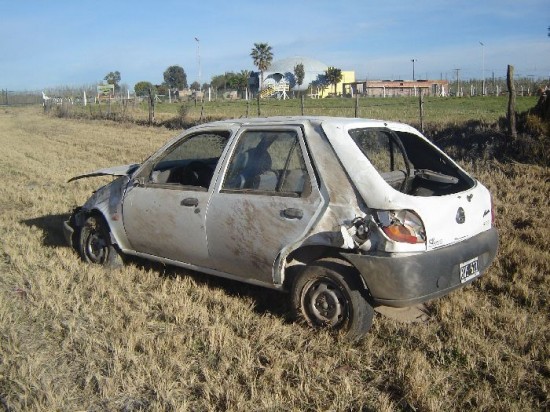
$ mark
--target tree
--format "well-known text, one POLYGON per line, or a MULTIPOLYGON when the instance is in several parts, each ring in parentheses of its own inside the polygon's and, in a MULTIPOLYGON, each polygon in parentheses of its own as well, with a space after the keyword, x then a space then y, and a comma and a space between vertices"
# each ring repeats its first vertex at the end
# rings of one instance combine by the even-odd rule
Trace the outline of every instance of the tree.
POLYGON ((305 75, 304 65, 301 62, 294 67, 294 75, 296 80, 296 84, 299 86, 300 86, 304 83, 303 82, 305 75))
POLYGON ((217 75, 212 77, 211 82, 211 86, 214 90, 218 90, 226 86, 226 76, 225 74, 223 75, 217 75))
POLYGON ((265 43, 254 43, 254 47, 249 55, 253 58, 253 63, 259 70, 261 75, 260 86, 260 91, 263 87, 264 75, 264 71, 268 69, 273 59, 272 47, 265 43))
POLYGON ((152 83, 151 83, 147 81, 141 81, 137 83, 136 83, 134 87, 134 90, 136 95, 141 97, 146 96, 148 95, 148 91, 151 90, 153 94, 157 94, 155 88, 152 83))
POLYGON ((243 90, 247 88, 248 84, 248 80, 250 76, 250 72, 246 70, 241 70, 241 72, 237 73, 230 72, 225 75, 226 79, 226 83, 229 88, 239 90, 243 90))
POLYGON ((167 85, 163 83, 163 84, 158 85, 154 85, 154 92, 155 90, 157 94, 163 96, 167 96, 168 94, 168 89, 167 85))
POLYGON ((341 70, 334 67, 328 67, 326 71, 325 72, 326 79, 328 83, 328 84, 332 84, 334 87, 334 95, 338 94, 337 93, 336 89, 337 85, 342 79, 343 76, 341 70))
POLYGON ((188 87, 187 80, 187 76, 183 68, 176 65, 174 65, 167 68, 163 74, 164 80, 165 85, 170 88, 179 90, 188 87))
POLYGON ((190 89, 195 91, 199 91, 200 89, 200 85, 198 81, 194 81, 190 86, 190 89))
POLYGON ((237 74, 237 85, 238 89, 242 90, 246 90, 248 88, 249 80, 251 73, 249 70, 241 70, 241 72, 237 74))
POLYGON ((119 83, 121 79, 121 75, 119 71, 114 71, 116 72, 109 72, 104 78, 105 81, 109 84, 110 84, 114 85, 115 91, 119 91, 120 88, 119 83))

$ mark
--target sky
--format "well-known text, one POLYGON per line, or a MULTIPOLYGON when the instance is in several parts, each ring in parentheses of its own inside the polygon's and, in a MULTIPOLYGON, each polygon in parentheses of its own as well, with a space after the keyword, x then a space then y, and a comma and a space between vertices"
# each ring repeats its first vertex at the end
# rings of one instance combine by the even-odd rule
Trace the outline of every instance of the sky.
POLYGON ((516 76, 550 79, 550 0, 339 0, 279 0, 275 1, 181 0, 132 1, 122 0, 0 0, 0 88, 17 91, 95 85, 111 71, 120 71, 122 83, 131 89, 138 81, 163 82, 163 73, 171 64, 184 67, 189 84, 197 80, 208 83, 212 76, 231 71, 256 70, 249 54, 255 43, 268 43, 272 48, 274 60, 303 55, 344 70, 355 70, 356 79, 412 79, 413 61, 416 79, 455 79, 458 68, 460 78, 505 77, 508 63, 514 66, 516 76))

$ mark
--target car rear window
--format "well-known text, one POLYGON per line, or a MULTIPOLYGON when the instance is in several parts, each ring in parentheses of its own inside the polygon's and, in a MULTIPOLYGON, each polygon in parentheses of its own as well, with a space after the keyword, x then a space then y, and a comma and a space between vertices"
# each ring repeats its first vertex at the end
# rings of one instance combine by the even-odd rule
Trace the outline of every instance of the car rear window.
POLYGON ((400 142, 392 135, 390 131, 382 129, 365 128, 349 130, 349 133, 353 140, 377 170, 381 174, 388 173, 397 170, 406 170, 406 160, 404 155, 404 151, 400 148, 400 142))

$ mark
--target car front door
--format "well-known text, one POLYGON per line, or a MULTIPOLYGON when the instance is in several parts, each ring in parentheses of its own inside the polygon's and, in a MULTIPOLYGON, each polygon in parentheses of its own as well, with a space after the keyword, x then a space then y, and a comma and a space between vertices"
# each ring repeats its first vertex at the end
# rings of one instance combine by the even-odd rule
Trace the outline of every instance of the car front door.
POLYGON ((171 259, 177 261, 200 266, 208 266, 208 252, 205 225, 205 220, 208 202, 215 179, 218 164, 230 135, 230 131, 210 131, 198 133, 180 140, 170 147, 165 152, 149 161, 134 179, 123 200, 123 223, 129 241, 136 252, 171 259))
POLYGON ((321 202, 321 198, 305 148, 301 129, 297 127, 259 128, 248 127, 241 130, 226 169, 223 181, 219 183, 220 190, 214 192, 208 208, 206 227, 210 257, 214 268, 252 282, 273 283, 273 264, 281 250, 302 237, 310 227, 321 202))

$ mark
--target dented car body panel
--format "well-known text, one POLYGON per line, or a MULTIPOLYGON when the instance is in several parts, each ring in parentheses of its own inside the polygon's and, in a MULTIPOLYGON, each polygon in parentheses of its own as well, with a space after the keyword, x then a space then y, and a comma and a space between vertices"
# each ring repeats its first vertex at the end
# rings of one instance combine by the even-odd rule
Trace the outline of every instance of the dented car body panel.
POLYGON ((287 290, 289 274, 315 260, 327 257, 341 259, 354 268, 370 298, 377 304, 399 307, 411 305, 439 296, 470 282, 486 270, 496 255, 498 236, 492 222, 493 215, 489 191, 414 129, 404 124, 373 120, 318 117, 276 117, 261 119, 244 119, 216 122, 189 129, 167 143, 143 163, 100 170, 71 179, 104 175, 119 176, 96 192, 65 224, 66 235, 73 242, 86 217, 93 213, 100 214, 108 225, 112 242, 120 252, 277 289, 287 290))

